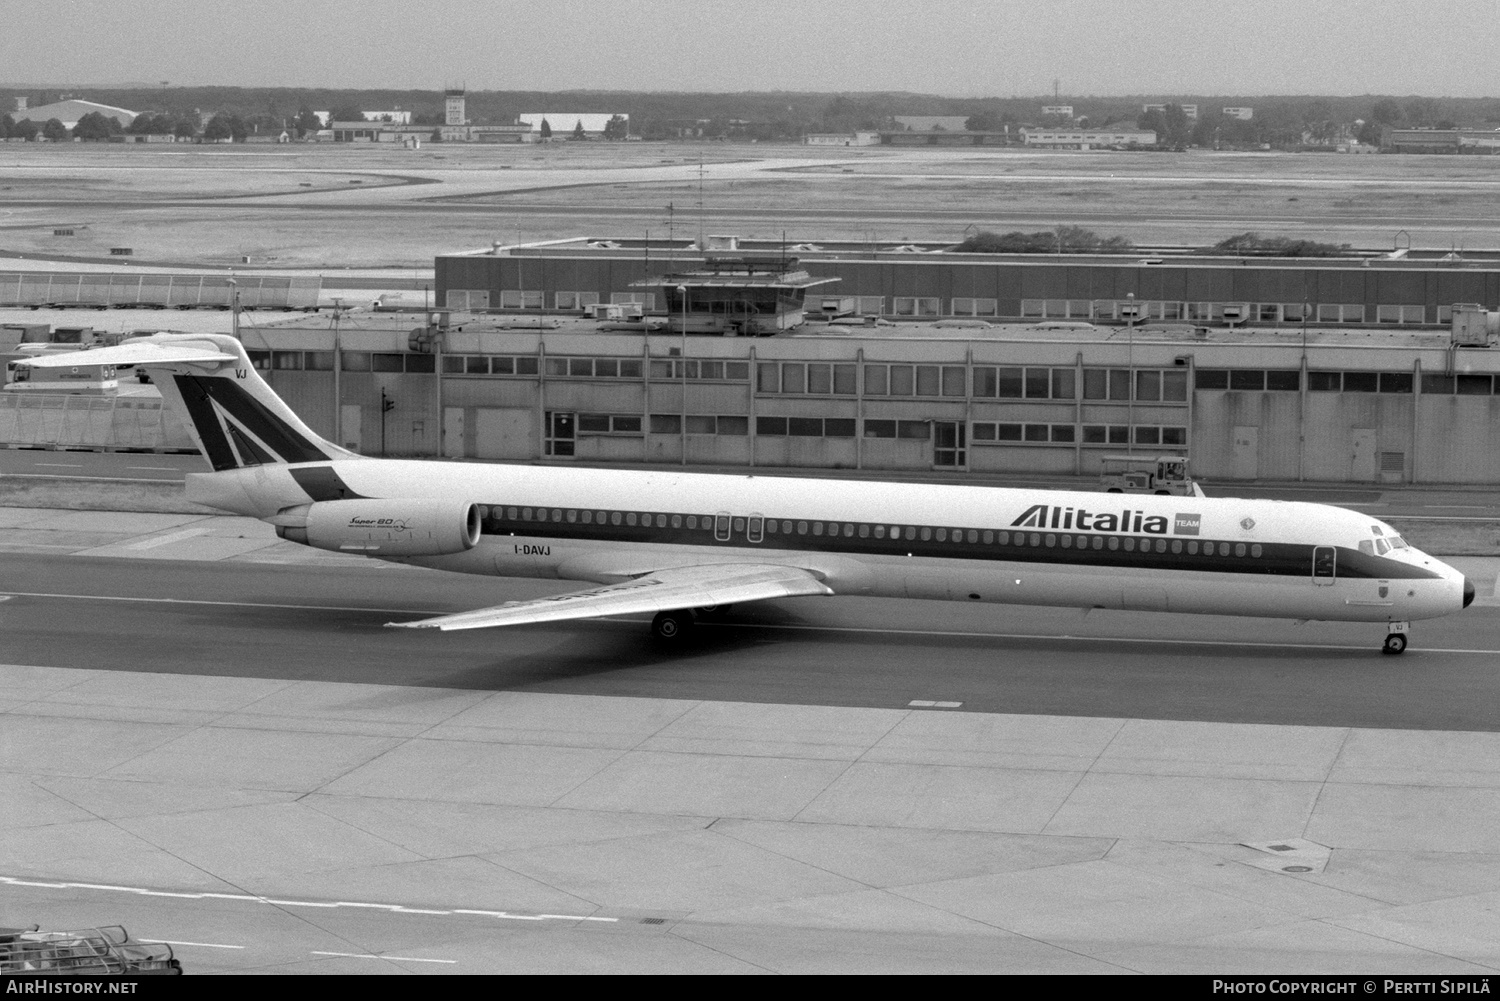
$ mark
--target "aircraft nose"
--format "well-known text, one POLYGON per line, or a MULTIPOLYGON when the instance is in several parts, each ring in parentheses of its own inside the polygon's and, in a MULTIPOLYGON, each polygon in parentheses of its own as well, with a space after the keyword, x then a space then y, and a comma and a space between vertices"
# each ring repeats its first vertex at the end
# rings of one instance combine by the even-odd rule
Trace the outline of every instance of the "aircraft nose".
POLYGON ((1474 600, 1476 595, 1476 589, 1474 583, 1469 578, 1465 577, 1463 591, 1463 607, 1467 609, 1474 600))

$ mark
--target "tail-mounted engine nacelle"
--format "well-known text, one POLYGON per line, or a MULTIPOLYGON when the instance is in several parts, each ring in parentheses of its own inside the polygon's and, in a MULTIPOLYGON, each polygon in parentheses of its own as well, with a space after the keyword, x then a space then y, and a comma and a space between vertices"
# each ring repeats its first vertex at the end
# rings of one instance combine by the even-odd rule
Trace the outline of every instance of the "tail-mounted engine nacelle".
POLYGON ((353 499, 317 502, 283 511, 271 520, 281 538, 322 549, 379 556, 431 556, 453 554, 474 548, 481 537, 481 515, 477 504, 443 500, 353 499))

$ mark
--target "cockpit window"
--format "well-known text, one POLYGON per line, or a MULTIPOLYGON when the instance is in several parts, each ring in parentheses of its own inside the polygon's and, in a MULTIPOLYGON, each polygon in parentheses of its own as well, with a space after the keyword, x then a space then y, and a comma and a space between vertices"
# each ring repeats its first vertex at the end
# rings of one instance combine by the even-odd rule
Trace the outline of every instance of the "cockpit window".
POLYGON ((1391 536, 1390 542, 1393 549, 1404 549, 1409 547, 1402 537, 1398 536, 1391 536))
POLYGON ((1382 556, 1388 553, 1392 547, 1385 539, 1382 538, 1375 540, 1377 554, 1382 556))
POLYGON ((1372 525, 1371 528, 1373 534, 1377 536, 1383 535, 1383 532, 1380 526, 1376 525, 1372 525))
POLYGON ((1371 540, 1362 540, 1358 542, 1358 547, 1361 552, 1366 555, 1374 555, 1374 542, 1371 540))

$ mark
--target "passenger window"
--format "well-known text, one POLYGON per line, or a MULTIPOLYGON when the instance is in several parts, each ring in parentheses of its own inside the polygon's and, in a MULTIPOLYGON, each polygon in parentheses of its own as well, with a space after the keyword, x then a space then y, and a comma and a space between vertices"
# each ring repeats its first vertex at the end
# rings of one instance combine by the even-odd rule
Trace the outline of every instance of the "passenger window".
POLYGON ((921 532, 921 541, 930 541, 932 536, 932 529, 929 527, 922 527, 921 532))

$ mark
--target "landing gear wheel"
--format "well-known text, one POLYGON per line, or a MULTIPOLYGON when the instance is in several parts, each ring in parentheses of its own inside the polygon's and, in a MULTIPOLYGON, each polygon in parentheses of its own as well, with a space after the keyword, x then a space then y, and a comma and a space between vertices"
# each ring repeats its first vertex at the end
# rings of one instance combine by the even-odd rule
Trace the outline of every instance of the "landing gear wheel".
POLYGON ((734 605, 727 603, 717 605, 703 606, 695 609, 695 615, 699 618, 716 621, 722 619, 734 605))
POLYGON ((1407 646, 1407 637, 1402 633, 1389 633, 1385 639, 1382 649, 1382 653, 1388 655, 1398 655, 1404 652, 1407 646))
POLYGON ((694 621, 693 612, 684 609, 660 612, 654 618, 651 625, 651 632, 654 639, 664 643, 679 643, 690 631, 694 621))

